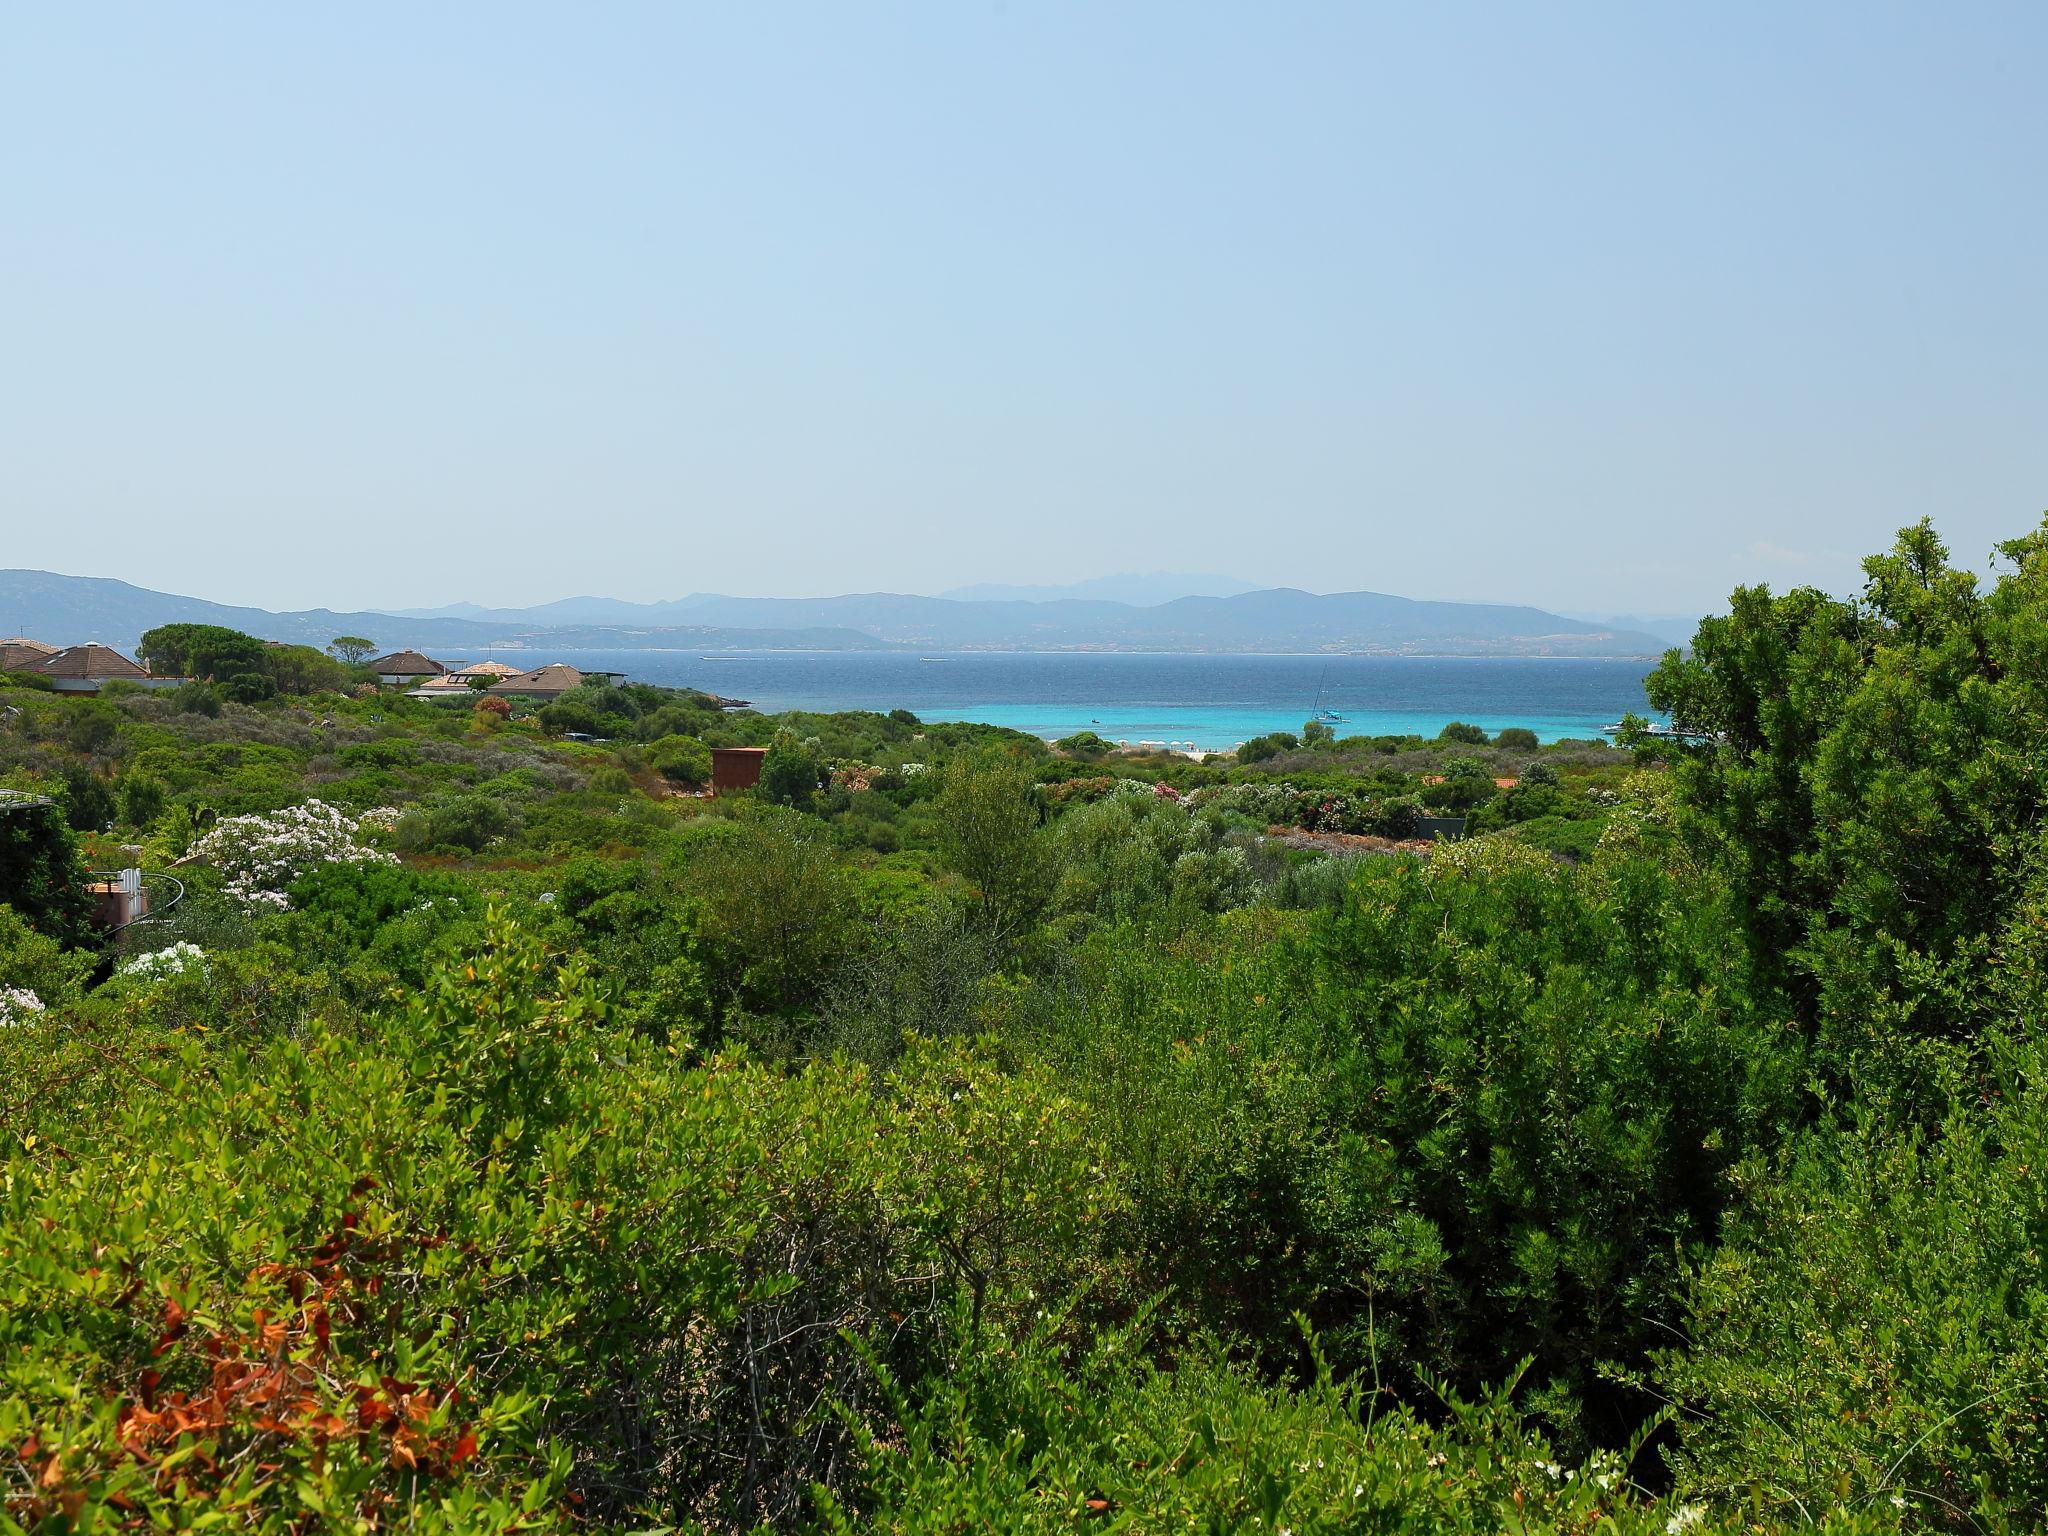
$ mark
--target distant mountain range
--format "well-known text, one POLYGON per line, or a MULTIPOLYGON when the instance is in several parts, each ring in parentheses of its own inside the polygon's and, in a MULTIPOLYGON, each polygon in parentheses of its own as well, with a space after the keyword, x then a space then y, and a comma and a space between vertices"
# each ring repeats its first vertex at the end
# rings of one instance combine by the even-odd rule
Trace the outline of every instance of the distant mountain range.
MULTIPOLYGON (((942 599, 957 602, 1044 602, 1068 599, 1096 600, 1141 607, 1158 605, 1186 596, 1229 596, 1258 590, 1257 584, 1222 575, 1153 572, 1110 575, 1061 586, 1013 586, 986 584, 957 588, 937 595, 942 599)), ((570 598, 528 608, 492 608, 466 601, 432 608, 390 609, 398 616, 528 622, 645 625, 675 622, 695 612, 699 605, 726 600, 715 594, 696 594, 667 602, 643 603, 588 596, 570 598)))
POLYGON ((1655 656, 1669 643, 1649 632, 1564 617, 1531 607, 1423 601, 1365 591, 1320 595, 1286 588, 1191 596, 1143 606, 1098 598, 968 599, 875 593, 825 598, 749 598, 702 594, 648 605, 585 596, 518 610, 466 605, 407 613, 308 611, 275 613, 154 592, 117 581, 16 570, 0 572, 0 627, 59 645, 93 639, 124 648, 157 623, 215 622, 267 638, 322 645, 341 633, 361 634, 382 646, 468 651, 484 649, 977 649, 1563 656, 1655 656))
POLYGON ((1259 590, 1258 584, 1222 575, 1153 572, 1116 574, 1060 586, 1018 586, 984 583, 949 590, 938 595, 957 601, 1052 601, 1064 599, 1102 600, 1137 606, 1152 606, 1191 596, 1226 597, 1259 590))
POLYGON ((370 611, 338 612, 325 609, 278 612, 156 592, 116 580, 8 568, 0 571, 0 633, 25 635, 57 646, 96 641, 129 651, 152 626, 177 622, 220 624, 266 639, 323 646, 341 634, 361 635, 386 648, 413 646, 464 653, 493 649, 592 649, 652 646, 723 650, 788 648, 810 650, 886 649, 884 642, 851 630, 820 629, 749 631, 702 625, 676 625, 659 630, 660 638, 648 638, 649 631, 567 622, 408 617, 370 611))

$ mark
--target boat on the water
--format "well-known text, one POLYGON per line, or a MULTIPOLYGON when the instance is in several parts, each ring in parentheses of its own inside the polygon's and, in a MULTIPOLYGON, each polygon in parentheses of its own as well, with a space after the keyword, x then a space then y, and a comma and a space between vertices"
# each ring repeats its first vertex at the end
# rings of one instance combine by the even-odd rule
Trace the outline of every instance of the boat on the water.
MULTIPOLYGON (((1714 732, 1694 729, 1681 725, 1650 722, 1645 725, 1645 735, 1690 742, 1701 742, 1714 740, 1714 732)), ((1624 724, 1617 722, 1600 727, 1602 734, 1616 737, 1624 731, 1624 724)))
POLYGON ((1319 678, 1315 700, 1312 705, 1312 719, 1313 723, 1333 724, 1342 723, 1346 720, 1343 714, 1323 705, 1323 697, 1327 680, 1328 668, 1326 664, 1319 678))

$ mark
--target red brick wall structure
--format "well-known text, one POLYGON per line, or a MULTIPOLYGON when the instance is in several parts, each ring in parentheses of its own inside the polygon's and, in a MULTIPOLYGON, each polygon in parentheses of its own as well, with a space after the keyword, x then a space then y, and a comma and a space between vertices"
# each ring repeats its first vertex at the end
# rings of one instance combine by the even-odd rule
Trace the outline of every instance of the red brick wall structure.
POLYGON ((732 793, 755 787, 759 784, 767 749, 763 747, 715 747, 710 750, 713 759, 712 786, 714 794, 732 793))

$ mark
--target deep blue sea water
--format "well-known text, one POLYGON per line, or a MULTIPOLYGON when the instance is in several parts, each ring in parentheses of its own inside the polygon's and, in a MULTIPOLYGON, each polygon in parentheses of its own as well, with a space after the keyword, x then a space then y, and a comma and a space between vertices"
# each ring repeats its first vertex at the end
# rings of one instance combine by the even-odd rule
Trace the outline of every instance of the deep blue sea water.
POLYGON ((1652 664, 1638 660, 1409 658, 1349 656, 963 652, 694 652, 631 650, 522 652, 517 659, 533 665, 554 661, 623 672, 633 680, 668 686, 690 686, 749 700, 761 711, 906 708, 931 721, 966 720, 1003 725, 1052 739, 1090 728, 1112 741, 1177 743, 1217 751, 1272 730, 1299 730, 1318 702, 1346 716, 1338 734, 1434 734, 1454 719, 1488 728, 1528 726, 1542 739, 1593 737, 1628 710, 1650 715, 1641 684, 1652 664))

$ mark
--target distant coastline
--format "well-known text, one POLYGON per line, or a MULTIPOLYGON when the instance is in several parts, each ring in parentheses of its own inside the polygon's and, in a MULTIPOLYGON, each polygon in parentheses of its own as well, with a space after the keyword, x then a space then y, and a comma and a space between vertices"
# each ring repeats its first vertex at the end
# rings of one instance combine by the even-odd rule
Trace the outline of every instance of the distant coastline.
POLYGON ((697 650, 566 650, 557 658, 587 669, 624 671, 632 681, 742 695, 764 713, 907 709, 929 722, 964 721, 1003 726, 1053 741, 1089 729, 1111 741, 1189 742, 1213 752, 1273 731, 1298 731, 1321 704, 1343 714, 1338 735, 1434 735, 1454 719, 1495 731, 1512 725, 1531 729, 1543 740, 1595 738, 1625 713, 1651 714, 1642 683, 1657 658, 1391 656, 1266 653, 941 650, 728 652, 714 658, 697 650))

